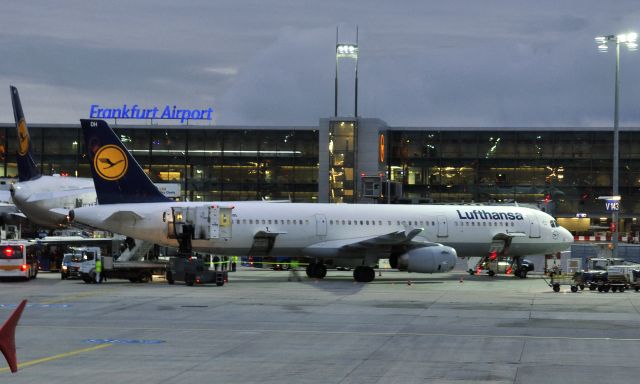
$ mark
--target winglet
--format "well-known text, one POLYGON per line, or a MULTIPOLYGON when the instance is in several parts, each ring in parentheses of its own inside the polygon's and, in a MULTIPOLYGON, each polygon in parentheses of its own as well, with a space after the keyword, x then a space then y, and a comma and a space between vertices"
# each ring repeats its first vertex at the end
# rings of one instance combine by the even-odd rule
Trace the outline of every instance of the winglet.
POLYGON ((10 86, 11 97, 12 101, 14 116, 17 132, 17 137, 18 141, 17 150, 18 180, 23 181, 33 180, 39 178, 41 174, 32 156, 30 136, 28 130, 21 103, 18 91, 16 87, 10 86))
POLYGON ((102 120, 86 119, 80 119, 85 142, 85 152, 88 156, 99 204, 139 203, 154 202, 168 202, 173 201, 161 193, 106 122, 102 120))
POLYGON ((16 373, 18 369, 15 342, 15 331, 17 324, 26 305, 27 301, 25 298, 16 308, 5 322, 0 329, 0 349, 8 363, 12 373, 16 373))

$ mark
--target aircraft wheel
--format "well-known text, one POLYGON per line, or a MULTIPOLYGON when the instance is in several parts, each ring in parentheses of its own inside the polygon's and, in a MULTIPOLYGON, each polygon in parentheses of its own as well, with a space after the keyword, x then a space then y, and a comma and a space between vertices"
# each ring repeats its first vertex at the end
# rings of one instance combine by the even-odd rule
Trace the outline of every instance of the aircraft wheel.
POLYGON ((193 286, 195 283, 195 276, 194 276, 190 274, 186 274, 185 277, 185 284, 188 286, 193 286))
POLYGON ((560 285, 558 283, 554 283, 556 284, 553 284, 553 291, 556 292, 556 293, 560 291, 560 285))
POLYGON ((604 292, 609 292, 611 288, 611 286, 607 285, 604 287, 604 292))
POLYGON ((584 290, 585 289, 585 285, 584 284, 580 284, 582 285, 579 285, 580 290, 584 290))
POLYGON ((365 283, 373 281, 375 278, 375 271, 373 268, 366 266, 359 266, 355 268, 354 273, 354 280, 365 283))
POLYGON ((468 272, 472 277, 475 273, 475 271, 471 269, 469 269, 468 272))
POLYGON ((315 266, 314 271, 314 277, 318 278, 319 279, 323 279, 325 276, 326 278, 327 270, 327 269, 325 265, 321 263, 317 263, 315 266))
POLYGON ((166 274, 166 280, 168 284, 174 284, 175 282, 171 271, 167 271, 166 274))
POLYGON ((616 292, 618 291, 618 287, 614 286, 612 286, 611 289, 612 292, 616 292))
POLYGON ((604 287, 600 285, 600 286, 597 287, 598 292, 602 292, 604 291, 604 287))
POLYGON ((307 265, 305 272, 306 270, 306 273, 309 278, 313 278, 314 276, 314 269, 316 264, 317 263, 311 262, 307 265))
POLYGON ((495 276, 495 271, 491 270, 489 270, 488 273, 489 276, 491 277, 495 276))
POLYGON ((625 287, 621 286, 620 288, 619 286, 619 292, 621 292, 621 293, 625 291, 625 287))
POLYGON ((578 291, 578 287, 577 286, 573 286, 572 284, 571 288, 571 292, 576 293, 578 291))

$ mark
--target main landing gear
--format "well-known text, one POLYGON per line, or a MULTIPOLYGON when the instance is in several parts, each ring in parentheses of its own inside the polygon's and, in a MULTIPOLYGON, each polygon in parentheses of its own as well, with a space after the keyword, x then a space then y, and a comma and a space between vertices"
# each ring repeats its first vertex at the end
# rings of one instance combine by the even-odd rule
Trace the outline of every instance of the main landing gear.
POLYGON ((327 272, 326 266, 322 263, 320 263, 310 262, 306 268, 306 273, 309 278, 313 278, 322 279, 326 276, 327 272))
MULTIPOLYGON (((355 281, 365 283, 372 282, 375 278, 375 271, 372 267, 366 266, 359 266, 354 269, 353 276, 355 281)), ((306 273, 309 278, 313 278, 322 279, 326 276, 327 272, 326 266, 322 263, 310 262, 306 268, 306 273)))
POLYGON ((375 277, 375 271, 372 267, 366 266, 359 266, 354 269, 353 277, 354 276, 354 281, 366 283, 373 281, 375 277))

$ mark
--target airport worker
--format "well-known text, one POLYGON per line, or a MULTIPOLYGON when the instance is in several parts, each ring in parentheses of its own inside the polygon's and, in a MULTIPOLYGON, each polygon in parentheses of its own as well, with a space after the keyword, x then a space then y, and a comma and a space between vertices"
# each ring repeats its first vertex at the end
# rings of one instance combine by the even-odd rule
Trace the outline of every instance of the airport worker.
POLYGON ((102 260, 100 256, 96 256, 95 269, 96 274, 95 278, 96 282, 101 283, 102 281, 102 260))
POLYGON ((289 276, 288 281, 292 281, 294 277, 297 281, 301 281, 301 279, 299 275, 298 276, 299 261, 296 259, 292 259, 290 263, 290 272, 289 276))

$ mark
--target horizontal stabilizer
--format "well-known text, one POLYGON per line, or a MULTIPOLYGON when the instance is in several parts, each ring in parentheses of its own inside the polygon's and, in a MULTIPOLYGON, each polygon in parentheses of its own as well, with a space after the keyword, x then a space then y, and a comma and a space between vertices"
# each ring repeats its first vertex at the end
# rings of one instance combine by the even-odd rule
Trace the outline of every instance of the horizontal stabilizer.
POLYGON ((93 193, 95 192, 94 188, 84 188, 82 189, 75 189, 64 191, 55 191, 34 193, 30 195, 26 202, 29 203, 34 203, 40 201, 49 201, 47 200, 62 198, 71 196, 75 197, 87 193, 93 193))

